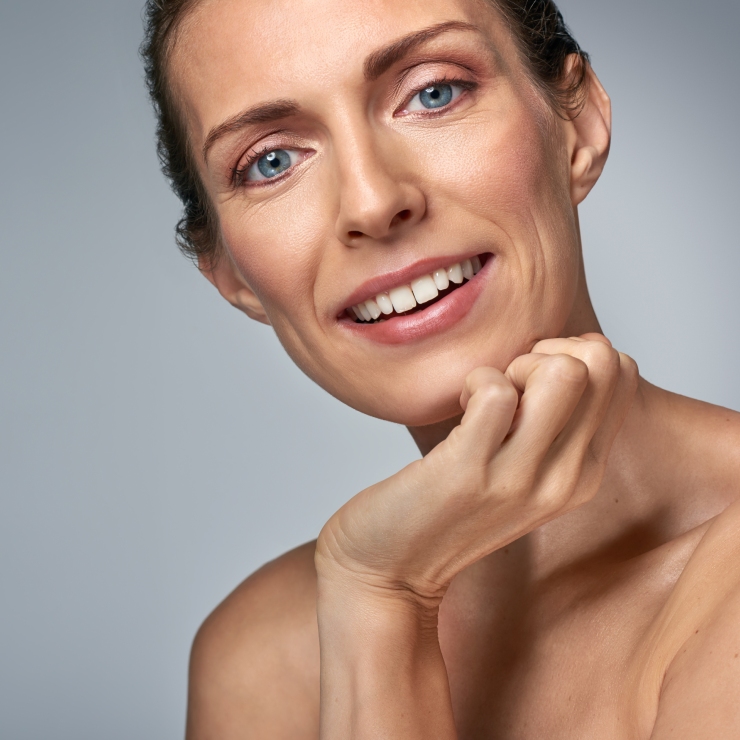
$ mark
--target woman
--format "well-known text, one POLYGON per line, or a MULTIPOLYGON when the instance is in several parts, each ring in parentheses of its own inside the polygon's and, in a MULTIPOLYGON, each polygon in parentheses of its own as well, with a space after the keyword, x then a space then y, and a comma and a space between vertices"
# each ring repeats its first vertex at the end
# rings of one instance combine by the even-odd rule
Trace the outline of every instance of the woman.
POLYGON ((740 510, 738 496, 740 421, 735 413, 661 391, 638 377, 635 364, 603 338, 585 284, 577 210, 602 173, 610 143, 611 102, 549 0, 431 0, 399 3, 383 0, 160 0, 148 3, 147 72, 159 119, 160 152, 166 173, 186 207, 178 239, 223 296, 253 319, 271 324, 294 362, 329 393, 365 413, 407 425, 424 458, 354 497, 328 521, 317 541, 287 554, 250 577, 205 621, 192 654, 188 736, 191 740, 245 738, 724 738, 740 734, 740 510))

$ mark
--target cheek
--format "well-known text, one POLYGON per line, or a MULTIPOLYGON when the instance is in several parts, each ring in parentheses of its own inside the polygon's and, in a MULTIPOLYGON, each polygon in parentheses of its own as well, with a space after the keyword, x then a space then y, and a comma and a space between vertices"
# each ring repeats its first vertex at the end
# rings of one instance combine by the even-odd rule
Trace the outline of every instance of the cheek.
POLYGON ((312 297, 312 289, 321 255, 321 245, 325 243, 326 227, 320 218, 317 206, 296 189, 261 204, 245 205, 236 199, 219 213, 223 240, 227 249, 238 269, 259 298, 274 325, 278 325, 288 316, 300 315, 306 304, 312 297))
POLYGON ((546 314, 555 322, 565 322, 578 286, 579 242, 569 195, 567 152, 557 137, 557 131, 537 103, 526 105, 517 104, 467 118, 456 130, 435 143, 433 156, 425 156, 422 162, 445 219, 454 214, 460 224, 485 224, 494 238, 494 250, 507 275, 508 309, 520 316, 529 315, 540 327, 546 314))
POLYGON ((471 116, 454 129, 429 138, 420 149, 421 162, 429 181, 434 183, 434 191, 448 201, 458 201, 469 213, 496 221, 514 236, 521 237, 538 223, 562 210, 564 205, 562 156, 547 130, 547 123, 541 114, 536 115, 530 110, 512 106, 471 116))
POLYGON ((336 242, 331 215, 334 195, 331 178, 320 175, 327 182, 317 183, 316 178, 305 178, 275 197, 268 197, 264 203, 252 204, 236 198, 219 209, 222 237, 227 250, 240 273, 260 300, 281 343, 296 364, 311 377, 317 378, 321 371, 317 360, 327 348, 321 346, 322 332, 317 330, 316 307, 318 276, 336 256, 335 251, 326 246, 336 242))

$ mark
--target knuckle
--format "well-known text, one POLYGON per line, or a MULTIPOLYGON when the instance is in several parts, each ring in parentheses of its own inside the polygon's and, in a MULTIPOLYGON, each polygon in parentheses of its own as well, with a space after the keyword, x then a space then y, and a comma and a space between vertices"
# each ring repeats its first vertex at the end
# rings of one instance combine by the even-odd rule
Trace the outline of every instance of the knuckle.
POLYGON ((537 505, 543 511, 551 514, 560 513, 577 507, 591 500, 594 496, 598 488, 599 475, 584 475, 584 470, 578 466, 571 470, 569 474, 561 476, 556 480, 552 480, 537 493, 537 505))
POLYGON ((572 492, 571 488, 562 481, 558 482, 542 488, 538 493, 537 498, 538 507, 545 512, 552 513, 557 512, 565 506, 571 497, 572 492))
POLYGON ((583 344, 583 355, 591 362, 595 365, 610 366, 618 363, 619 356, 617 351, 604 343, 597 341, 589 341, 583 344))
POLYGON ((589 374, 589 367, 581 360, 575 357, 565 354, 551 355, 547 360, 548 370, 559 382, 575 385, 583 385, 587 382, 589 374))
POLYGON ((487 406, 492 406, 498 408, 503 408, 507 409, 518 404, 518 394, 515 388, 508 382, 489 382, 477 390, 481 398, 487 406))
POLYGON ((639 375, 639 369, 638 365, 634 359, 628 355, 621 353, 619 355, 619 359, 622 372, 630 379, 634 378, 636 380, 639 375))
POLYGON ((587 364, 592 372, 600 376, 614 377, 619 374, 620 368, 620 357, 617 351, 605 344, 597 341, 587 342, 583 352, 584 360, 587 364))

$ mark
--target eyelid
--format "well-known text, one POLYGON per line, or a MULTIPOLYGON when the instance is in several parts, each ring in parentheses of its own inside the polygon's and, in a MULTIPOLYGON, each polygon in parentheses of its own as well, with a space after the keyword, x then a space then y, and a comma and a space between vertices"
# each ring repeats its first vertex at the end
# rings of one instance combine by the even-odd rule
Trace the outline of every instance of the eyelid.
POLYGON ((403 102, 395 108, 394 116, 401 112, 414 96, 431 85, 445 83, 458 85, 467 90, 476 89, 480 84, 479 77, 480 71, 461 60, 454 60, 450 58, 425 58, 415 60, 400 70, 393 86, 390 97, 395 100, 403 96, 403 102), (409 77, 415 78, 419 83, 409 82, 409 77), (402 94, 411 87, 410 93, 402 94))
POLYGON ((255 179, 248 179, 249 175, 257 166, 261 159, 272 152, 283 151, 289 154, 291 160, 290 165, 284 172, 286 173, 293 169, 298 162, 296 157, 292 155, 299 155, 299 150, 286 147, 276 146, 266 146, 255 153, 248 156, 247 160, 237 173, 240 179, 243 178, 242 183, 247 182, 252 183, 263 182, 267 180, 274 181, 281 179, 281 174, 271 178, 265 176, 255 179))
MULTIPOLYGON (((402 105, 398 107, 394 113, 394 117, 401 115, 408 115, 421 112, 417 110, 408 111, 408 107, 416 96, 430 87, 444 84, 460 88, 465 92, 469 92, 475 90, 479 85, 479 83, 463 79, 442 76, 433 78, 413 90, 406 97, 402 105)), ((449 110, 457 101, 461 96, 459 95, 445 106, 437 109, 428 109, 428 112, 421 114, 424 116, 434 115, 449 110)))
POLYGON ((275 143, 263 144, 259 144, 250 148, 240 160, 243 164, 238 165, 231 170, 231 184, 233 188, 261 186, 281 181, 298 166, 313 154, 313 150, 293 145, 275 143), (274 177, 255 180, 246 179, 249 172, 257 163, 261 157, 271 152, 281 150, 294 154, 298 154, 297 160, 287 169, 282 173, 274 177))

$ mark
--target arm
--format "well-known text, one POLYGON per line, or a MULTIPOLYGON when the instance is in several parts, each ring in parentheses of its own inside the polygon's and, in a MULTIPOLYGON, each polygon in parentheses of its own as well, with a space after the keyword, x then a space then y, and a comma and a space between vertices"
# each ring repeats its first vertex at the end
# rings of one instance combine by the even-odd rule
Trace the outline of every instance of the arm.
POLYGON ((384 593, 346 578, 325 568, 319 579, 318 615, 321 650, 321 715, 322 737, 361 740, 380 738, 403 738, 407 740, 454 740, 456 736, 446 671, 437 637, 437 602, 423 604, 410 593, 384 593))
POLYGON ((437 610, 454 575, 488 554, 589 500, 599 487, 611 445, 634 395, 637 379, 635 364, 601 341, 547 340, 511 364, 506 374, 484 367, 469 375, 460 401, 465 413, 460 425, 425 458, 356 496, 330 519, 317 541, 318 610, 321 657, 321 740, 456 738, 448 680, 437 637, 437 610))

